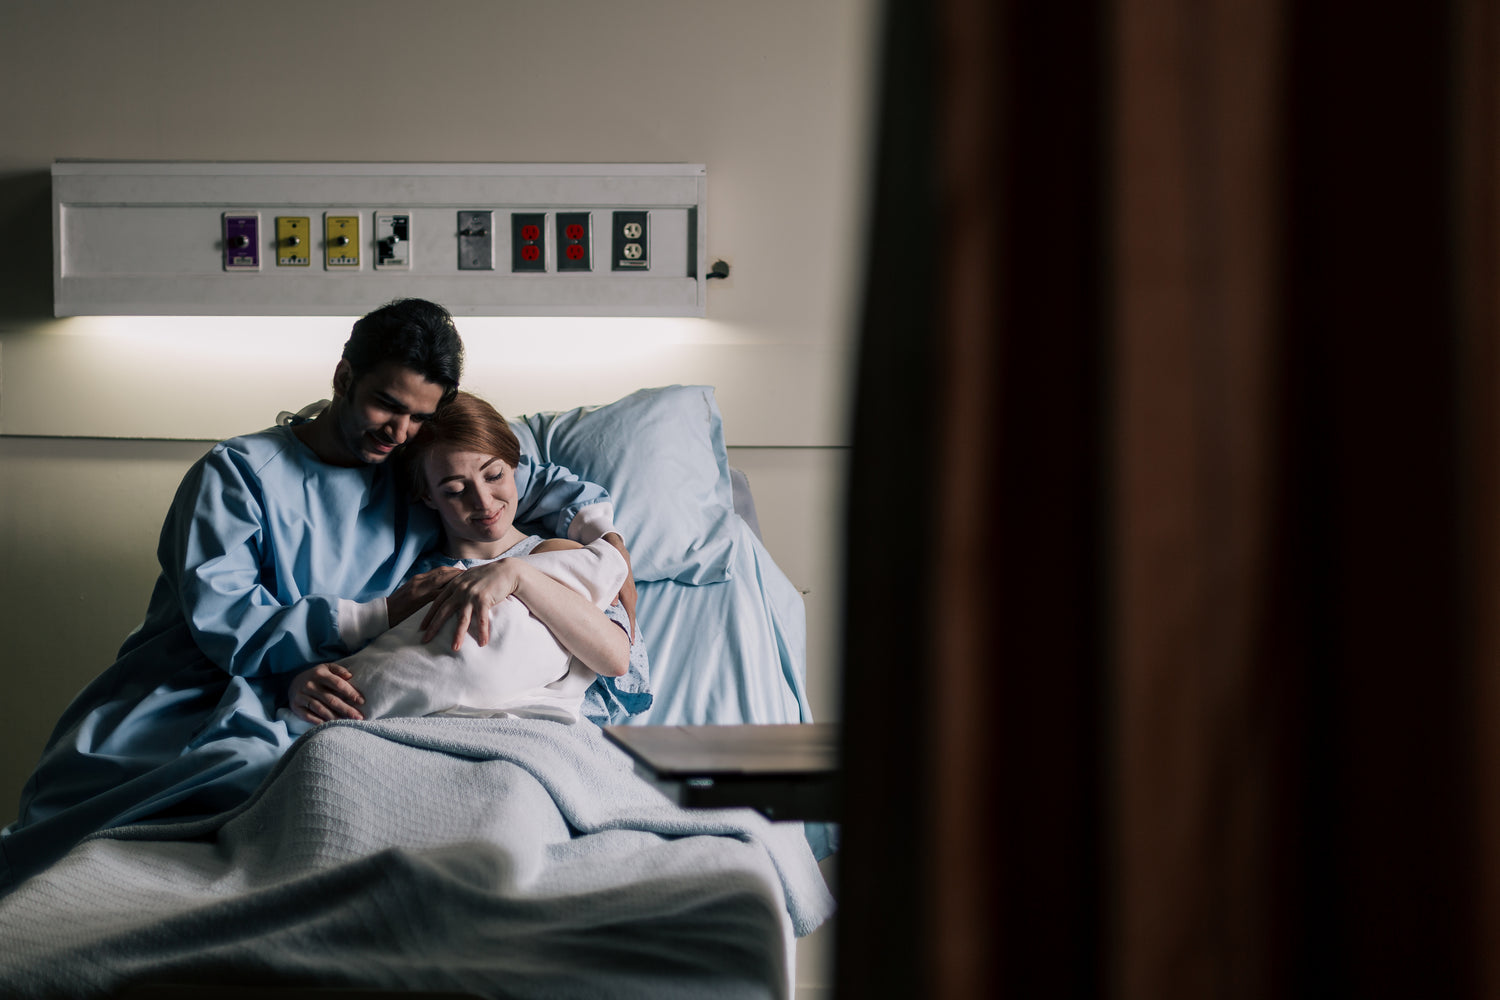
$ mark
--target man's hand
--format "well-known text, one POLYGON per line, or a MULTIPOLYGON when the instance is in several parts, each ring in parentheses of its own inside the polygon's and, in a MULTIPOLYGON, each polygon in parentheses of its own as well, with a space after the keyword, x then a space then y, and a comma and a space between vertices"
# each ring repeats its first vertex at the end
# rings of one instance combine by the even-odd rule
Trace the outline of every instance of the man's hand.
POLYGON ((315 724, 339 718, 362 720, 363 716, 353 705, 364 704, 364 697, 351 685, 352 673, 337 663, 325 663, 301 672, 294 677, 288 688, 290 707, 299 718, 315 724))
POLYGON ((387 598, 388 627, 393 628, 428 603, 450 582, 465 571, 455 567, 439 567, 411 578, 387 598))
POLYGON ((619 551, 627 564, 627 575, 618 596, 618 601, 625 608, 630 624, 630 637, 633 644, 635 638, 637 593, 632 571, 630 555, 620 535, 615 532, 610 532, 602 536, 619 551))

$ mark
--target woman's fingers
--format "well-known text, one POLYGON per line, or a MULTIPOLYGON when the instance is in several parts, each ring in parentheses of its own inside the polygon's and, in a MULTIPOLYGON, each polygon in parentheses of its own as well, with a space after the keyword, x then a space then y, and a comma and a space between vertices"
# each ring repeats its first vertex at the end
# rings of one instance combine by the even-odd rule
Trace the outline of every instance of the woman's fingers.
POLYGON ((337 672, 329 678, 329 686, 334 695, 351 705, 363 704, 364 698, 351 682, 353 675, 346 668, 336 667, 337 672))
POLYGON ((453 651, 458 651, 461 647, 465 635, 467 631, 471 617, 471 611, 468 602, 460 605, 456 615, 456 621, 455 634, 452 646, 453 651))
POLYGON ((296 693, 291 699, 293 712, 305 721, 315 723, 331 721, 339 717, 362 721, 363 715, 353 706, 364 703, 363 697, 351 682, 354 674, 339 664, 323 664, 301 675, 305 678, 296 688, 296 693))

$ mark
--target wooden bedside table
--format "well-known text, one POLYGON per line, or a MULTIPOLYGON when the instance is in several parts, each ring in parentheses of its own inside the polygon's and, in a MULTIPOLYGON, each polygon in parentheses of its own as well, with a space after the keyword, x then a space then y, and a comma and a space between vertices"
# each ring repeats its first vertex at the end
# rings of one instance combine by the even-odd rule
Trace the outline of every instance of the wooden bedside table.
POLYGON ((775 820, 839 821, 839 726, 835 723, 781 725, 604 726, 605 735, 633 757, 636 772, 681 806, 693 808, 750 807, 775 820))

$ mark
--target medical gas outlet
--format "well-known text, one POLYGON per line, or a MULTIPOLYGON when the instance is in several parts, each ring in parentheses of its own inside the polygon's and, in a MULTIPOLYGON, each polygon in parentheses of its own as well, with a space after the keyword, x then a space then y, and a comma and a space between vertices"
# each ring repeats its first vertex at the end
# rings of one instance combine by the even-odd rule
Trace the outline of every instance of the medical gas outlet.
POLYGON ((332 271, 358 271, 361 265, 360 222, 358 215, 350 215, 325 213, 325 269, 332 271))
POLYGON ((377 270, 411 270, 411 217, 409 213, 388 210, 375 213, 375 241, 376 253, 374 265, 377 270))
POLYGON ((259 212, 231 211, 223 213, 223 266, 226 271, 258 271, 260 266, 259 212))
POLYGON ((276 253, 277 265, 283 267, 310 267, 310 246, 311 237, 310 216, 278 216, 275 221, 276 253))

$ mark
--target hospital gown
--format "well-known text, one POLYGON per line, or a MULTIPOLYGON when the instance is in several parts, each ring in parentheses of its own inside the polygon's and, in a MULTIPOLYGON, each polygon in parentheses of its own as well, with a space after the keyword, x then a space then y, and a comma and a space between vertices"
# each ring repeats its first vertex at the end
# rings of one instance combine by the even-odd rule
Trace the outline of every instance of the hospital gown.
MULTIPOLYGON (((436 517, 422 504, 413 504, 389 464, 339 468, 319 461, 286 425, 220 443, 188 471, 167 514, 157 550, 161 569, 143 623, 125 641, 115 662, 80 693, 61 718, 21 796, 20 818, 0 833, 0 887, 6 887, 49 863, 91 832, 135 822, 211 815, 243 802, 295 738, 275 715, 293 673, 346 655, 350 605, 390 594, 440 535, 436 517)), ((516 471, 517 521, 537 524, 550 533, 565 535, 583 507, 601 503, 589 513, 609 512, 605 491, 554 466, 537 466, 524 457, 516 471)))

